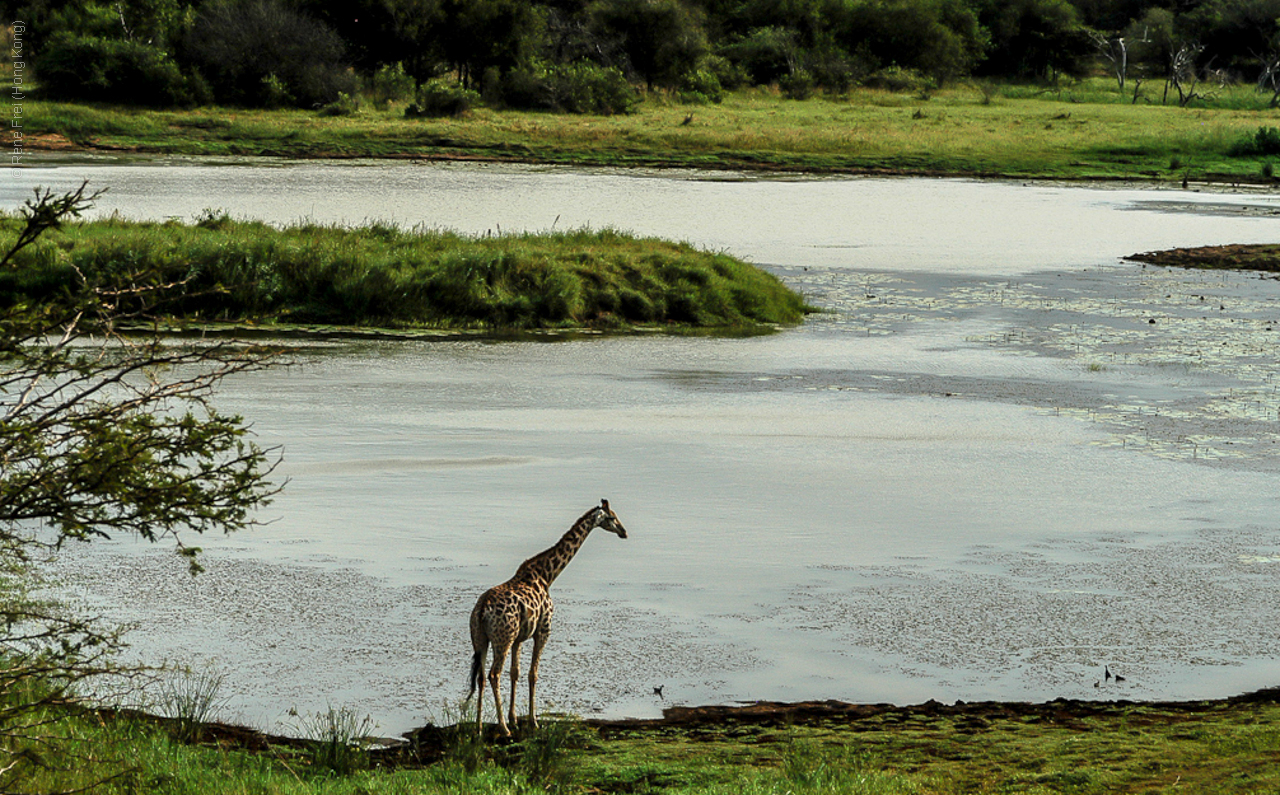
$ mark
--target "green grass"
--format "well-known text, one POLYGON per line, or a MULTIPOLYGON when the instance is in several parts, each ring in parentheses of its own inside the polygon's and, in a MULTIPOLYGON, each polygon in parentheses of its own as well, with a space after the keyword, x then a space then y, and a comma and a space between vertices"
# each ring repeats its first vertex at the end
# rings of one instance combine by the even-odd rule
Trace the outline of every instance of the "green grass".
MULTIPOLYGON (((353 326, 407 329, 633 329, 638 327, 748 331, 799 322, 808 309, 801 298, 770 274, 730 256, 696 249, 692 245, 636 237, 610 230, 469 237, 453 233, 372 225, 358 228, 300 225, 282 229, 210 213, 194 223, 108 220, 70 224, 19 255, 19 268, 0 275, 0 302, 56 302, 78 270, 90 279, 117 283, 135 273, 158 274, 159 280, 185 283, 183 296, 162 309, 177 320, 198 323, 353 326)), ((11 216, 0 220, 0 233, 16 234, 21 219, 11 216)))
POLYGON ((1265 98, 1248 87, 1220 88, 1211 100, 1186 108, 1159 104, 1160 84, 1148 84, 1136 105, 1107 81, 1095 79, 1058 89, 1024 86, 957 86, 925 96, 859 88, 847 96, 791 101, 763 88, 736 92, 717 105, 685 106, 655 94, 629 115, 601 117, 479 109, 462 118, 404 120, 400 106, 332 118, 305 111, 214 108, 168 111, 44 102, 26 103, 27 135, 61 136, 81 146, 183 154, 274 155, 292 157, 421 157, 480 158, 621 166, 650 165, 779 169, 824 172, 936 174, 1081 179, 1205 179, 1265 181, 1263 157, 1242 153, 1241 144, 1277 121, 1265 98))
POLYGON ((306 794, 612 792, 712 795, 746 793, 942 793, 1151 793, 1175 791, 1226 793, 1276 792, 1280 785, 1280 704, 1270 702, 1205 702, 1187 705, 1114 703, 1106 704, 981 705, 982 710, 953 712, 921 708, 872 712, 863 716, 803 722, 725 723, 597 728, 571 720, 551 721, 541 733, 515 744, 446 750, 444 758, 427 765, 368 767, 339 775, 295 743, 252 752, 214 744, 194 746, 177 743, 156 723, 128 717, 109 720, 92 714, 57 724, 64 742, 45 747, 61 749, 66 756, 45 756, 46 767, 31 766, 26 791, 71 790, 110 778, 95 791, 111 795, 140 792, 162 795, 257 793, 306 794))

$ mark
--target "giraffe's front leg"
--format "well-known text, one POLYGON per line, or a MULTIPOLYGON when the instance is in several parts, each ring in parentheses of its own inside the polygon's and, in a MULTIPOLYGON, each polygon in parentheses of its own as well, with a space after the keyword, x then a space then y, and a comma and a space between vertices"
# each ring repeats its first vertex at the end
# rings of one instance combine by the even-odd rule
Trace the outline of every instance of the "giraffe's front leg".
POLYGON ((546 621, 535 631, 529 675, 529 716, 530 724, 533 729, 538 729, 536 705, 536 687, 539 671, 539 662, 550 632, 550 622, 546 621))
POLYGON ((513 726, 518 726, 516 715, 516 695, 518 688, 518 682, 520 675, 520 663, 519 659, 520 649, 520 642, 516 641, 512 646, 511 651, 511 681, 508 718, 508 723, 513 726))

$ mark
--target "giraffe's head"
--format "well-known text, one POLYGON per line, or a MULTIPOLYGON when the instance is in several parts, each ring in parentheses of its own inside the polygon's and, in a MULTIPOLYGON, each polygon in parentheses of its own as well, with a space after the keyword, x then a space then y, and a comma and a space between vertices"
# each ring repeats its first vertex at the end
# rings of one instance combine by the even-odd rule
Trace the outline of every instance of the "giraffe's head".
POLYGON ((627 533, 625 528, 615 513, 611 510, 607 499, 602 499, 600 507, 596 510, 596 517, 594 521, 594 527, 601 528, 616 535, 620 538, 627 539, 627 533))

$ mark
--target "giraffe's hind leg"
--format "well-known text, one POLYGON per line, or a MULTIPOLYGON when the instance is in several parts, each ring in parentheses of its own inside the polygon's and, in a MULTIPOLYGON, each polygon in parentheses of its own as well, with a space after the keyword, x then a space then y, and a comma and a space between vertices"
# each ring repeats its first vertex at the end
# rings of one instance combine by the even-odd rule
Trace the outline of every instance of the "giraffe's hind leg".
POLYGON ((538 628, 535 632, 529 674, 529 720, 531 728, 538 729, 536 706, 536 687, 538 676, 540 658, 550 633, 550 627, 549 623, 538 628))
POLYGON ((478 734, 483 738, 483 724, 482 720, 484 700, 485 679, 484 672, 484 664, 489 645, 488 640, 483 638, 473 639, 475 647, 475 662, 473 663, 472 684, 476 689, 476 702, 477 706, 476 717, 476 725, 478 734))
POLYGON ((493 662, 488 674, 488 679, 493 695, 500 736, 510 736, 511 732, 504 716, 500 684, 500 680, 506 656, 511 645, 511 640, 505 642, 494 642, 493 647, 493 662))

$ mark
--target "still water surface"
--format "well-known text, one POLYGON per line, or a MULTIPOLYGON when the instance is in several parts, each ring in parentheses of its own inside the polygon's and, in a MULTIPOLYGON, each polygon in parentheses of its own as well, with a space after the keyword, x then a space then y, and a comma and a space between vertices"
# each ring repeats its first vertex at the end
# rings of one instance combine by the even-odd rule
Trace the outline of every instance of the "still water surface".
POLYGON ((264 727, 289 728, 288 712, 346 705, 373 716, 388 734, 437 716, 465 691, 470 605, 604 496, 621 515, 631 537, 593 536, 556 585, 557 617, 539 689, 553 706, 586 714, 653 715, 665 704, 815 698, 896 702, 1070 697, 1173 698, 1217 696, 1280 683, 1280 418, 1275 341, 1280 332, 1277 282, 1252 275, 1154 270, 1119 261, 1125 254, 1164 246, 1276 239, 1277 197, 909 179, 763 179, 727 173, 642 173, 500 166, 357 163, 58 162, 10 172, 0 202, 11 208, 36 185, 110 185, 100 210, 156 219, 218 208, 274 222, 377 220, 478 232, 608 225, 731 251, 770 269, 826 310, 797 328, 746 340, 608 336, 570 341, 335 342, 305 347, 293 367, 236 378, 223 387, 219 406, 248 416, 262 443, 282 446, 288 489, 265 514, 274 524, 226 539, 204 539, 210 572, 192 581, 171 553, 118 540, 60 563, 73 593, 113 617, 143 622, 134 642, 137 655, 214 662, 226 673, 234 715, 264 727), (1094 689, 1104 663, 1129 680, 1094 689))

